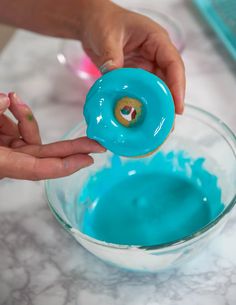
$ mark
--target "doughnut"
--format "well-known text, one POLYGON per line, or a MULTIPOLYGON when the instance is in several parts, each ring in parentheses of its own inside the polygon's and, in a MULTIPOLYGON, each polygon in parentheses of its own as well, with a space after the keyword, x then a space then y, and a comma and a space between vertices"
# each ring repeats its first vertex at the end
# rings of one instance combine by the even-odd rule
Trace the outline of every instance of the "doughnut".
POLYGON ((84 109, 84 115, 87 126, 87 135, 90 139, 94 139, 107 149, 117 155, 129 157, 139 157, 147 155, 157 150, 167 137, 173 128, 175 113, 173 98, 166 84, 154 74, 138 68, 119 68, 105 74, 96 81, 87 94, 84 109))

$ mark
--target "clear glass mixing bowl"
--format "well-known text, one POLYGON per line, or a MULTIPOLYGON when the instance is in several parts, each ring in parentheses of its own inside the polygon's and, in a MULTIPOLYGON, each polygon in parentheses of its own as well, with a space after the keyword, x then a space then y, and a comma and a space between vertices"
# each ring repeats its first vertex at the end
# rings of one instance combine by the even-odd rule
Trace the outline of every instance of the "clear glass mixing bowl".
MULTIPOLYGON (((74 174, 69 177, 46 181, 46 192, 50 208, 57 219, 74 238, 89 251, 105 261, 112 263, 118 266, 134 270, 150 271, 152 272, 176 266, 184 262, 198 252, 208 245, 210 239, 220 232, 225 224, 232 209, 236 202, 236 140, 235 136, 229 128, 220 120, 208 113, 200 109, 193 106, 187 105, 183 116, 177 116, 176 121, 175 128, 172 134, 160 149, 164 152, 185 150, 191 157, 195 158, 204 157, 206 160, 204 164, 206 169, 213 174, 218 177, 218 184, 222 192, 222 201, 224 204, 224 209, 216 219, 203 228, 186 238, 169 243, 145 247, 110 244, 96 240, 86 235, 79 231, 76 225, 81 212, 76 200, 85 183, 90 176, 109 164, 112 153, 109 152, 93 155, 95 162, 93 165, 74 174)), ((81 123, 68 133, 64 139, 70 139, 84 136, 86 131, 86 127, 85 123, 81 123)), ((144 162, 146 159, 135 159, 135 161, 144 162)), ((148 157, 153 158, 155 154, 148 157)))

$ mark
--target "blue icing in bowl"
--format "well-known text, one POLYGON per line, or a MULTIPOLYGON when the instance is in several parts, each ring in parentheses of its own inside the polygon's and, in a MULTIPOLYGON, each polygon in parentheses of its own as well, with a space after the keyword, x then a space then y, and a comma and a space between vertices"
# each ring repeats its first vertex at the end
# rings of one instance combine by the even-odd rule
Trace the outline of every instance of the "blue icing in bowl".
POLYGON ((88 93, 86 99, 84 110, 84 114, 87 125, 87 136, 97 141, 109 150, 118 155, 130 157, 135 156, 142 156, 150 153, 154 151, 164 142, 171 130, 174 122, 175 110, 172 96, 166 84, 159 78, 153 74, 141 69, 131 68, 120 68, 112 71, 104 75, 96 81, 88 93))
POLYGON ((224 205, 221 199, 221 190, 216 176, 208 171, 205 166, 206 160, 202 158, 193 159, 186 151, 169 151, 168 153, 158 152, 151 157, 142 160, 124 159, 114 155, 104 167, 92 174, 84 185, 77 199, 78 208, 71 212, 77 213, 78 227, 83 233, 95 239, 109 243, 123 245, 154 246, 178 241, 194 234, 216 219, 224 209, 224 205))

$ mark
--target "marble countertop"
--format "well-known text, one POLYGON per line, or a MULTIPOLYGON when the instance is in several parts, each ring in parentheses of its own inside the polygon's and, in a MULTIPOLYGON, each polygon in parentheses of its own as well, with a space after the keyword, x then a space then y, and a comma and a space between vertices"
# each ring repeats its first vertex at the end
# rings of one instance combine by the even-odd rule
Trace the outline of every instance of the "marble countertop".
MULTIPOLYGON (((195 259, 179 269, 157 274, 142 274, 125 271, 106 265, 85 250, 72 239, 55 220, 46 203, 42 182, 19 181, 4 179, 0 183, 0 305, 40 305, 44 304, 57 305, 183 305, 236 305, 236 208, 222 234, 214 241, 195 259)), ((62 40, 48 38, 19 30, 0 56, 0 89, 5 92, 14 90, 30 104, 38 119, 44 141, 49 142, 57 139, 82 119, 81 107, 84 99, 85 89, 79 82, 65 67, 58 64, 56 55, 61 46, 62 40)), ((187 0, 159 1, 159 9, 181 21, 186 40, 186 46, 183 56, 186 65, 187 81, 187 90, 186 101, 199 106, 218 116, 236 132, 236 108, 235 104, 236 90, 236 66, 227 53, 187 0)), ((158 8, 156 0, 145 1, 145 7, 158 8)), ((135 0, 131 2, 143 7, 144 1, 135 0)))

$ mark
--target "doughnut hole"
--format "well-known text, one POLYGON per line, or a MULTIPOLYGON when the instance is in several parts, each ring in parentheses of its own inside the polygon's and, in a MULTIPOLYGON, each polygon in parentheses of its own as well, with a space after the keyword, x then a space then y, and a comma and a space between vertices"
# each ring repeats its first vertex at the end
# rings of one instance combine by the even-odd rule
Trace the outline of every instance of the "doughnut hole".
POLYGON ((138 124, 143 120, 143 116, 144 112, 143 105, 138 99, 127 97, 123 97, 117 101, 115 106, 114 113, 116 120, 121 124, 126 127, 132 127, 138 124))

